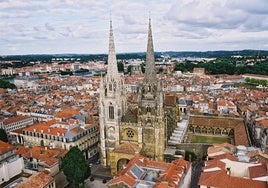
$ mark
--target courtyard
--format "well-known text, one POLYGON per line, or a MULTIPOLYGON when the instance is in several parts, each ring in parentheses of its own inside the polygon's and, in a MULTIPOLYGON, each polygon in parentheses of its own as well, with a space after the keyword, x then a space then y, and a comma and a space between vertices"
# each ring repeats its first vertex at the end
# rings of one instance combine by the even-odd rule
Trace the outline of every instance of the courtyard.
POLYGON ((232 141, 230 137, 215 136, 205 135, 192 135, 191 138, 191 143, 207 143, 211 144, 216 143, 223 143, 227 142, 228 143, 232 143, 232 141))

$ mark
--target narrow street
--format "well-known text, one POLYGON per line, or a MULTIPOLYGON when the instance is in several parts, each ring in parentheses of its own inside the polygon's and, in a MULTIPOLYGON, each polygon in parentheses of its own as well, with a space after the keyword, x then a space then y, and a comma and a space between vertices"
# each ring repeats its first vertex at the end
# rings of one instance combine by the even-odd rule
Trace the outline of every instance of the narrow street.
POLYGON ((202 167, 202 163, 204 162, 200 161, 202 162, 198 161, 196 161, 192 163, 192 174, 190 187, 193 188, 199 188, 198 184, 200 173, 201 175, 202 167))

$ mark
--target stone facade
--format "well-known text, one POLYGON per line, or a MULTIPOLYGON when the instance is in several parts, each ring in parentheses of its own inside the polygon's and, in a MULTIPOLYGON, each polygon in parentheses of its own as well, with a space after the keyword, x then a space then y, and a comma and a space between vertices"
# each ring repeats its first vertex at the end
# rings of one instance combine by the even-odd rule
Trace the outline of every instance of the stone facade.
MULTIPOLYGON (((137 154, 137 152, 127 153, 122 151, 118 152, 118 148, 127 143, 131 144, 127 147, 133 148, 134 146, 140 148, 139 153, 145 156, 153 159, 157 161, 163 161, 167 138, 167 118, 166 114, 171 112, 170 117, 177 117, 178 113, 178 109, 176 103, 176 99, 174 104, 169 106, 169 112, 165 113, 165 109, 164 94, 162 86, 162 82, 158 80, 155 69, 155 64, 153 44, 151 25, 151 21, 149 21, 148 38, 146 58, 146 68, 143 81, 139 88, 137 103, 129 105, 126 109, 126 96, 123 82, 117 82, 122 83, 121 90, 114 89, 110 91, 106 88, 108 84, 113 86, 109 77, 112 77, 114 80, 119 78, 117 70, 114 66, 116 62, 115 56, 112 60, 108 58, 108 72, 101 84, 100 91, 100 120, 101 142, 101 160, 103 165, 111 167, 112 174, 116 175, 117 171, 129 160, 137 154), (111 118, 111 114, 109 110, 113 108, 114 109, 113 118, 111 118)), ((114 50, 114 43, 113 39, 112 28, 110 28, 110 34, 109 57, 115 55, 114 50)), ((176 121, 177 118, 173 119, 169 118, 168 121, 176 121)), ((175 126, 171 125, 171 133, 175 126)))

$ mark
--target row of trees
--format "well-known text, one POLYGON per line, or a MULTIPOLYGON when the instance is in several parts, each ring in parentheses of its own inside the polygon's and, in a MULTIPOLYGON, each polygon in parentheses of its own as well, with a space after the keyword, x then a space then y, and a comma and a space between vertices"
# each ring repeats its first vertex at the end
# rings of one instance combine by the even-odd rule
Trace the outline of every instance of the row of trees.
POLYGON ((214 62, 209 62, 205 63, 203 62, 199 62, 193 63, 189 61, 187 61, 184 63, 177 63, 175 66, 174 70, 177 71, 188 72, 192 72, 195 67, 201 68, 205 68, 207 74, 227 74, 231 75, 236 74, 243 74, 247 73, 256 74, 268 75, 268 62, 265 62, 257 63, 254 65, 235 66, 235 62, 231 59, 218 59, 214 62))
POLYGON ((268 81, 266 80, 251 78, 245 78, 246 83, 257 85, 267 86, 268 85, 268 81))

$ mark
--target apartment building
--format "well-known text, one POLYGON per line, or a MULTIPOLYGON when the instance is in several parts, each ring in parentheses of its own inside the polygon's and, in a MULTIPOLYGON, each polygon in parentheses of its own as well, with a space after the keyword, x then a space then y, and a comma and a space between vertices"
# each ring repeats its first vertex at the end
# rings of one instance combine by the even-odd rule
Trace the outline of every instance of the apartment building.
POLYGON ((79 125, 77 121, 71 120, 67 122, 57 122, 55 119, 50 121, 38 123, 31 126, 23 129, 20 133, 14 132, 11 134, 18 137, 22 137, 22 139, 17 139, 19 143, 27 146, 44 146, 50 148, 60 148, 68 151, 71 147, 78 146, 79 149, 84 152, 86 159, 90 159, 92 157, 98 152, 99 132, 99 127, 97 123, 81 125, 79 125))
POLYGON ((21 173, 24 167, 23 158, 18 156, 16 153, 16 148, 13 146, 0 140, 0 185, 8 181, 12 178, 21 173))
POLYGON ((16 116, 8 118, 7 118, 3 120, 2 125, 0 122, 0 127, 5 130, 8 135, 11 131, 18 129, 24 128, 29 125, 32 125, 33 123, 33 119, 32 117, 22 116, 16 116))

